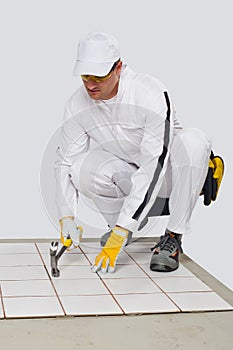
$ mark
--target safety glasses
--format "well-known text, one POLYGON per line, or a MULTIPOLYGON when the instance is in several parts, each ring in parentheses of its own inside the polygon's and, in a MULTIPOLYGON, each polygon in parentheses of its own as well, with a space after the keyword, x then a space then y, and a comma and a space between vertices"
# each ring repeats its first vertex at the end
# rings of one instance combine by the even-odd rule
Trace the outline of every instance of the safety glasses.
POLYGON ((103 76, 87 75, 81 75, 82 80, 86 82, 90 79, 97 83, 102 82, 107 80, 111 77, 112 73, 116 67, 119 61, 119 60, 116 62, 115 62, 110 71, 107 75, 103 76))

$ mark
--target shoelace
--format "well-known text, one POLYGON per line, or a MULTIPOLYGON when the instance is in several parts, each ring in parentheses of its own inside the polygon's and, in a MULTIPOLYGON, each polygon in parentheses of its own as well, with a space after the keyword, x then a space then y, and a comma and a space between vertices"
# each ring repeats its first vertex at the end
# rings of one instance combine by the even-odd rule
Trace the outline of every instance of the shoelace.
POLYGON ((182 254, 183 252, 181 245, 181 241, 174 237, 173 237, 168 233, 166 233, 166 234, 160 237, 160 241, 153 247, 151 249, 152 252, 155 248, 160 248, 160 250, 165 250, 170 252, 171 254, 175 246, 182 254))

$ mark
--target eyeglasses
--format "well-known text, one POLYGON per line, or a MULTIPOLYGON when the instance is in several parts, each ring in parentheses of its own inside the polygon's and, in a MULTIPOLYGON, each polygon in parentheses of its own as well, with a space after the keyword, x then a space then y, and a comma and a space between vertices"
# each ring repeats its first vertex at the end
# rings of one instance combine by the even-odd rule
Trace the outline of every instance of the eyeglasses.
POLYGON ((121 60, 119 60, 115 62, 112 67, 108 74, 104 76, 87 75, 81 75, 82 80, 86 82, 90 79, 91 79, 95 82, 99 83, 100 82, 106 81, 107 80, 111 77, 112 73, 116 67, 118 63, 121 60))

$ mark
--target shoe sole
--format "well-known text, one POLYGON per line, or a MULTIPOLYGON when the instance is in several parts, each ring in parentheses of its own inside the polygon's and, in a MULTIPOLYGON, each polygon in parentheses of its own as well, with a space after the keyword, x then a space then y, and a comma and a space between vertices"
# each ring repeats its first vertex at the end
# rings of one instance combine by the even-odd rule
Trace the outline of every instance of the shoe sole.
POLYGON ((170 268, 172 267, 166 265, 153 264, 149 266, 151 267, 149 268, 153 271, 158 272, 170 272, 174 271, 178 269, 179 265, 177 267, 173 268, 170 268))

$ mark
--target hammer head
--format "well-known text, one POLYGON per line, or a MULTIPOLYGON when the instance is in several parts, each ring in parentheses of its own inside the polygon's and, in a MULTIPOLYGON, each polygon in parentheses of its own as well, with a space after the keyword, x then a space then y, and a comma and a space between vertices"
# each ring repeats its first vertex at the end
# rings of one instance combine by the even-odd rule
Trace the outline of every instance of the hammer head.
POLYGON ((67 248, 66 246, 62 246, 59 252, 57 252, 58 250, 58 242, 52 242, 50 246, 50 253, 51 271, 51 275, 54 277, 58 277, 60 276, 60 272, 57 266, 58 265, 58 261, 59 259, 66 250, 67 248))

